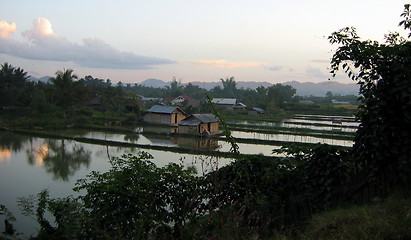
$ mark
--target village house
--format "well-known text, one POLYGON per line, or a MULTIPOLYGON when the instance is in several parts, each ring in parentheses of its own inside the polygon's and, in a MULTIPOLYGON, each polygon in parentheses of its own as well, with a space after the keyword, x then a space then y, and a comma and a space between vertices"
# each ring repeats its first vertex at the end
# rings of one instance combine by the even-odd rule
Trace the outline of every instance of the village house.
POLYGON ((227 108, 225 109, 234 110, 244 110, 246 107, 246 105, 238 101, 238 99, 228 98, 213 98, 211 102, 217 106, 221 106, 227 108))
POLYGON ((164 98, 163 101, 165 103, 169 103, 170 105, 181 106, 187 106, 198 107, 200 103, 200 101, 187 96, 179 95, 181 96, 169 98, 164 98))
POLYGON ((219 128, 219 121, 217 117, 216 117, 212 114, 193 114, 179 122, 178 126, 179 132, 180 133, 186 133, 202 135, 212 135, 220 133, 219 128))
POLYGON ((144 113, 143 120, 144 122, 152 124, 157 124, 173 126, 178 126, 178 123, 182 120, 188 115, 178 107, 174 106, 153 105, 145 114, 144 113))
POLYGON ((162 102, 162 98, 147 97, 141 96, 140 97, 140 104, 142 108, 147 105, 160 102, 161 100, 162 102))

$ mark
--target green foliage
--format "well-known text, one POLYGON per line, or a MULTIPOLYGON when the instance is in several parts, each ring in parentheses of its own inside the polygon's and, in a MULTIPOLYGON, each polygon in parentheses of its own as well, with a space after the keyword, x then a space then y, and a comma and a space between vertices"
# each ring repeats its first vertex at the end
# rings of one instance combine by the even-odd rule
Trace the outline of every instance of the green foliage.
POLYGON ((19 198, 19 205, 24 215, 31 216, 33 215, 37 217, 37 221, 40 225, 40 230, 38 234, 34 239, 46 239, 55 240, 59 239, 63 240, 76 239, 83 239, 81 225, 84 218, 82 210, 82 207, 76 199, 69 197, 58 199, 51 199, 47 190, 43 190, 36 196, 31 195, 31 196, 19 198), (54 219, 54 224, 50 222, 47 213, 50 213, 54 219))
POLYGON ((184 170, 180 165, 170 164, 163 168, 156 167, 154 163, 147 160, 153 157, 146 153, 141 153, 137 156, 124 156, 120 158, 114 158, 110 161, 113 167, 109 172, 103 173, 92 172, 87 178, 78 182, 77 191, 85 190, 88 192, 81 199, 85 207, 89 226, 87 230, 95 239, 106 238, 122 238, 147 239, 148 236, 161 234, 164 229, 179 236, 180 226, 197 214, 196 209, 201 200, 197 198, 196 185, 197 178, 193 174, 192 169, 184 170))
POLYGON ((226 123, 220 115, 216 110, 215 107, 210 98, 208 95, 207 96, 206 94, 208 103, 211 108, 214 115, 219 119, 220 125, 223 131, 226 138, 226 141, 231 144, 230 151, 230 152, 235 154, 239 154, 239 147, 236 142, 234 137, 231 134, 231 132, 228 127, 226 123))
POLYGON ((30 96, 30 86, 27 80, 28 79, 27 72, 20 68, 16 68, 11 65, 5 62, 1 67, 0 72, 0 107, 10 107, 19 106, 27 104, 27 96, 30 96))
MULTIPOLYGON (((400 184, 410 185, 411 180, 410 176, 411 170, 411 131, 409 127, 411 123, 411 68, 411 42, 402 38, 396 33, 392 33, 386 36, 386 43, 381 43, 369 40, 362 41, 358 35, 355 28, 343 28, 329 36, 330 43, 340 45, 333 57, 331 63, 331 72, 334 76, 341 67, 349 77, 358 82, 360 86, 361 101, 360 110, 357 116, 361 123, 356 136, 354 150, 355 156, 358 160, 358 167, 361 171, 364 179, 369 182, 376 192, 385 192, 400 184)), ((404 20, 399 23, 407 30, 411 30, 409 25, 410 13, 408 3, 402 16, 404 20)))
POLYGON ((5 206, 0 204, 0 216, 3 215, 5 216, 8 221, 16 221, 15 217, 14 216, 5 206))

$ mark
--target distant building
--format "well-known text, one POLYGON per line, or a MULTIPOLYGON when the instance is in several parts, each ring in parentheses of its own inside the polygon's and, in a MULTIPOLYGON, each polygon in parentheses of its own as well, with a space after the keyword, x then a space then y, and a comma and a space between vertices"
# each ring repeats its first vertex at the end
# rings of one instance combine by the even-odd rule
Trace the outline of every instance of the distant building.
POLYGON ((223 105, 232 106, 236 105, 238 101, 236 100, 238 99, 226 98, 213 98, 211 102, 217 105, 223 105))
POLYGON ((246 107, 246 105, 238 101, 238 99, 226 98, 213 98, 211 102, 215 104, 217 106, 222 106, 228 108, 226 109, 235 110, 244 110, 246 107))
POLYGON ((152 107, 144 114, 143 119, 144 122, 152 124, 157 124, 173 126, 178 126, 178 123, 188 115, 178 107, 174 106, 153 105, 155 106, 152 107))
POLYGON ((342 105, 351 105, 351 103, 349 102, 344 101, 340 101, 333 99, 332 98, 332 102, 333 104, 342 105))
POLYGON ((299 100, 299 103, 302 104, 314 104, 314 102, 310 100, 306 100, 302 99, 304 100, 299 100))
POLYGON ((198 107, 200 103, 200 101, 192 98, 188 96, 184 96, 182 95, 174 98, 170 98, 163 101, 165 102, 167 100, 172 105, 181 106, 186 105, 184 106, 189 106, 198 107))
POLYGON ((265 113, 263 109, 256 107, 252 108, 248 110, 248 115, 257 116, 264 116, 265 113))
POLYGON ((219 128, 219 121, 217 117, 212 114, 192 114, 178 123, 179 134, 180 133, 188 133, 202 135, 212 135, 220 133, 219 128))
POLYGON ((140 106, 143 107, 147 105, 148 104, 152 104, 157 103, 163 100, 161 99, 163 98, 158 98, 148 97, 140 96, 140 106))

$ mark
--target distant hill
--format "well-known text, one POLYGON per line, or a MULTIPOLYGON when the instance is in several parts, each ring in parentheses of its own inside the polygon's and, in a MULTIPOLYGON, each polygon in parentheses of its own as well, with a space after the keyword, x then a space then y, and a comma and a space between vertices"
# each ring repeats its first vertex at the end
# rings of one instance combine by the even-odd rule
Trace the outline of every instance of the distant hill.
POLYGON ((327 81, 318 83, 306 82, 302 82, 292 81, 290 82, 281 83, 284 85, 289 85, 297 90, 297 95, 302 96, 325 96, 328 91, 331 91, 335 96, 336 94, 343 95, 359 95, 359 85, 354 83, 344 84, 333 81, 327 81))
POLYGON ((32 76, 31 77, 30 75, 29 80, 35 82, 40 82, 38 81, 43 82, 48 82, 51 77, 49 76, 45 76, 37 78, 32 76))
POLYGON ((170 82, 165 82, 161 80, 152 78, 148 79, 147 79, 140 83, 140 85, 148 87, 162 88, 166 86, 169 86, 170 84, 170 82))
MULTIPOLYGON (((318 83, 308 82, 303 82, 291 81, 289 82, 285 82, 280 84, 286 85, 290 85, 297 90, 297 95, 302 96, 325 96, 328 91, 330 91, 334 94, 345 95, 358 95, 359 91, 359 87, 356 83, 344 84, 332 81, 327 81, 318 83)), ((249 88, 255 90, 258 86, 269 87, 273 85, 272 83, 266 82, 237 82, 237 88, 242 88, 246 89, 249 88)), ((170 82, 165 82, 161 80, 155 79, 147 79, 140 84, 142 85, 152 87, 159 87, 161 88, 170 85, 170 82)), ((222 86, 222 82, 190 82, 193 84, 205 89, 209 90, 217 86, 222 86)))

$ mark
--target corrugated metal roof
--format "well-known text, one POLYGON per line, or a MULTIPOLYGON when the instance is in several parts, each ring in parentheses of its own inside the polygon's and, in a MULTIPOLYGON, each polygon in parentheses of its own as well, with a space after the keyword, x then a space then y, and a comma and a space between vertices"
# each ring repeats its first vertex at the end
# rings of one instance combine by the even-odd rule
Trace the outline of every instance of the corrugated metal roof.
POLYGON ((200 124, 201 123, 205 123, 218 122, 218 118, 212 114, 193 114, 191 115, 179 122, 179 125, 184 126, 196 126, 200 124))
POLYGON ((211 114, 195 114, 191 115, 194 116, 194 117, 199 119, 200 121, 205 123, 212 122, 217 122, 218 120, 218 119, 215 115, 211 114))
POLYGON ((177 110, 185 114, 181 109, 175 106, 169 106, 159 105, 155 105, 151 107, 147 112, 158 113, 165 113, 170 114, 177 110))
POLYGON ((223 105, 235 105, 237 103, 237 99, 225 98, 213 98, 212 101, 212 103, 223 105))

